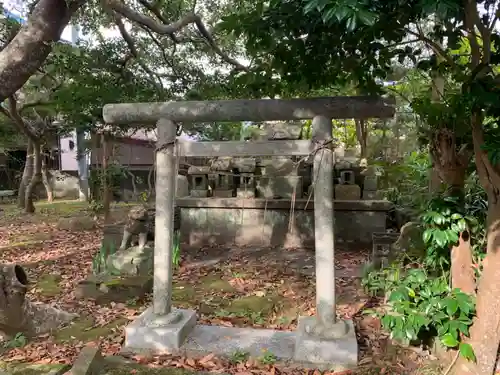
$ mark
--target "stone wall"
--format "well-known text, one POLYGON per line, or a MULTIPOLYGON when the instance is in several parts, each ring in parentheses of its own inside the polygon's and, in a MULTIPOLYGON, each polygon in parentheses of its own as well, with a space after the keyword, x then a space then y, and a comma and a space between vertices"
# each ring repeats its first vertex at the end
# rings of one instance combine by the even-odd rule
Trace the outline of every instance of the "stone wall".
MULTIPOLYGON (((241 246, 247 245, 254 246, 275 246, 287 248, 298 247, 309 247, 314 245, 314 204, 311 200, 306 206, 307 199, 296 199, 293 216, 290 211, 291 201, 286 199, 277 200, 253 199, 248 200, 233 198, 183 198, 176 201, 181 210, 181 240, 191 246, 215 245, 226 246, 236 245, 241 246), (293 220, 290 226, 290 216, 293 220)), ((372 232, 386 232, 386 225, 387 213, 392 205, 386 201, 360 201, 335 201, 335 224, 336 240, 340 241, 370 244, 372 232)))

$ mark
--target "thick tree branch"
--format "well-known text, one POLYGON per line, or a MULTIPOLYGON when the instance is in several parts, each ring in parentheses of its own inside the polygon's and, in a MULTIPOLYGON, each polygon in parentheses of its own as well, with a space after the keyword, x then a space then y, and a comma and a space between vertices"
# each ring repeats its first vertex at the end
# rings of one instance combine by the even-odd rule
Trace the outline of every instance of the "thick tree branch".
POLYGON ((489 196, 496 197, 497 190, 500 185, 500 174, 491 163, 486 152, 481 148, 484 143, 483 124, 481 115, 477 114, 473 114, 471 121, 472 135, 476 166, 478 170, 478 175, 489 196), (492 190, 495 194, 489 194, 492 190))
POLYGON ((112 9, 126 18, 161 35, 171 35, 181 30, 190 24, 195 24, 199 32, 213 50, 218 55, 226 62, 234 66, 239 70, 248 71, 248 68, 229 56, 221 50, 210 33, 205 26, 200 16, 194 13, 189 13, 187 14, 179 20, 168 24, 160 24, 150 17, 139 13, 128 7, 124 3, 119 0, 103 0, 112 9))
POLYGON ((52 49, 52 44, 60 39, 61 33, 73 14, 87 1, 85 0, 40 0, 36 5, 28 20, 13 39, 0 53, 0 102, 2 102, 21 88, 31 75, 33 75, 46 59, 52 49))
POLYGON ((17 101, 14 96, 9 96, 8 100, 9 106, 8 112, 2 106, 2 113, 6 114, 13 122, 16 127, 24 134, 25 134, 28 139, 37 144, 39 136, 34 128, 33 128, 23 119, 18 110, 17 101))
MULTIPOLYGON (((164 24, 169 24, 168 20, 164 17, 160 10, 157 8, 147 0, 138 0, 138 2, 151 12, 154 15, 164 24)), ((175 43, 179 43, 181 41, 174 34, 170 34, 169 36, 175 43)))
POLYGON ((149 76, 151 81, 156 88, 160 96, 162 96, 164 92, 164 88, 161 80, 156 73, 151 70, 142 60, 139 52, 135 46, 134 42, 132 38, 127 31, 123 22, 121 16, 115 13, 113 14, 115 23, 119 30, 122 37, 126 43, 132 55, 136 60, 141 67, 149 76))
POLYGON ((165 63, 166 64, 172 69, 173 74, 169 75, 159 74, 159 76, 163 77, 167 77, 171 79, 176 79, 181 80, 186 87, 188 86, 189 82, 189 80, 184 76, 178 72, 172 61, 168 57, 165 51, 165 49, 161 43, 155 36, 151 30, 147 29, 146 30, 146 31, 148 35, 159 49, 165 63))
POLYGON ((452 67, 456 67, 455 61, 452 58, 439 44, 432 40, 426 37, 420 29, 418 32, 416 32, 410 29, 404 29, 407 33, 416 37, 420 40, 426 44, 438 55, 448 62, 452 67))

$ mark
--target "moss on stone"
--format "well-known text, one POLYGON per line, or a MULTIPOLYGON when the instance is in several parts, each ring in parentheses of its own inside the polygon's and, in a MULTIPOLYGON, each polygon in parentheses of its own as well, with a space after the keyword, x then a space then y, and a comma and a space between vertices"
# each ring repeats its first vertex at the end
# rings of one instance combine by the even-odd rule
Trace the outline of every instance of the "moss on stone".
POLYGON ((69 369, 69 365, 59 364, 38 364, 22 363, 10 362, 8 363, 4 362, 0 362, 0 370, 12 375, 45 375, 52 372, 62 374, 69 369))
POLYGON ((92 341, 100 337, 107 336, 111 334, 115 329, 127 323, 125 318, 116 320, 104 326, 94 327, 94 322, 92 318, 84 317, 75 321, 70 325, 56 332, 54 336, 57 342, 80 341, 85 342, 92 341))
POLYGON ((200 292, 208 293, 213 292, 225 292, 229 293, 235 291, 235 289, 228 281, 224 280, 218 275, 211 275, 200 278, 199 283, 200 292))
POLYGON ((42 295, 47 297, 51 297, 55 296, 59 294, 61 290, 61 288, 59 284, 61 280, 61 275, 43 275, 38 281, 36 285, 42 295))
POLYGON ((172 300, 178 302, 188 302, 186 303, 193 302, 196 298, 196 292, 195 288, 191 285, 186 283, 178 282, 173 284, 172 293, 172 300))
POLYGON ((261 296, 252 295, 250 296, 242 297, 232 301, 226 309, 229 312, 234 313, 253 312, 257 313, 261 313, 265 315, 272 313, 274 307, 277 302, 277 296, 274 295, 270 296, 261 296))

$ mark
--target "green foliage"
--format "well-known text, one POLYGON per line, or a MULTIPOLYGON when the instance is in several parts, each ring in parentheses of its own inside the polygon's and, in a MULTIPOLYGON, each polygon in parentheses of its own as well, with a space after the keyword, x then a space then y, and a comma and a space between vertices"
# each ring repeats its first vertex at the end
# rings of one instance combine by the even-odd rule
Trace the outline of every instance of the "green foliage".
POLYGON ((270 351, 266 349, 266 350, 263 351, 261 356, 258 357, 259 362, 265 365, 271 365, 277 362, 277 357, 275 354, 270 351))
POLYGON ((478 223, 475 218, 458 212, 463 212, 456 197, 436 197, 431 199, 425 211, 420 217, 425 229, 423 235, 424 242, 427 246, 427 253, 425 259, 425 265, 431 269, 441 269, 445 270, 449 269, 450 263, 450 253, 449 249, 457 243, 461 232, 468 230, 473 233, 478 230, 478 223))
POLYGON ((410 209, 416 213, 420 212, 427 202, 429 198, 429 173, 431 166, 431 162, 428 152, 421 150, 414 151, 409 154, 400 162, 396 164, 389 164, 377 161, 374 165, 378 165, 382 171, 381 182, 383 193, 385 198, 394 203, 397 208, 410 209))
POLYGON ((363 288, 373 297, 379 296, 383 296, 386 292, 386 291, 394 289, 398 285, 399 285, 402 272, 398 264, 392 264, 387 268, 376 270, 367 270, 363 276, 362 283, 363 288))
POLYGON ((110 193, 116 193, 120 190, 120 186, 123 181, 129 177, 128 167, 116 164, 110 164, 107 169, 99 168, 90 170, 89 181, 91 195, 91 202, 95 201, 98 208, 104 197, 102 196, 104 184, 106 181, 110 193))
POLYGON ((92 261, 92 271, 95 276, 102 273, 109 273, 113 274, 114 270, 109 270, 107 263, 107 258, 116 252, 116 249, 113 243, 102 243, 100 248, 98 252, 93 256, 92 261))
POLYGON ((237 350, 231 354, 229 359, 231 363, 236 364, 243 363, 247 361, 250 355, 249 356, 249 352, 239 351, 241 350, 237 350))
POLYGON ((173 248, 173 259, 172 257, 173 268, 176 269, 179 267, 181 258, 181 254, 180 243, 181 245, 180 236, 180 232, 179 230, 174 233, 173 248))
POLYGON ((470 360, 476 360, 470 345, 462 342, 462 337, 467 337, 475 312, 475 301, 468 295, 457 289, 451 290, 447 278, 443 277, 435 278, 430 278, 424 269, 412 269, 396 283, 392 280, 384 283, 385 273, 381 272, 372 275, 372 280, 377 279, 378 284, 371 282, 365 282, 365 286, 372 290, 379 288, 388 294, 386 310, 380 314, 370 310, 365 312, 379 316, 384 328, 391 332, 391 338, 409 343, 421 342, 427 344, 432 337, 437 337, 443 345, 449 348, 459 348, 461 355, 470 360))
POLYGON ((82 44, 77 47, 61 44, 56 47, 46 63, 45 69, 50 73, 58 76, 64 82, 52 95, 51 100, 56 110, 63 118, 67 125, 85 130, 91 130, 97 123, 102 122, 102 108, 106 103, 153 101, 161 99, 155 87, 137 68, 137 64, 124 64, 124 57, 129 53, 127 45, 115 39, 108 39, 97 46, 89 46, 82 44))
POLYGON ((3 347, 7 349, 20 348, 25 346, 28 342, 27 338, 26 337, 23 333, 19 332, 13 337, 13 338, 3 343, 3 347))

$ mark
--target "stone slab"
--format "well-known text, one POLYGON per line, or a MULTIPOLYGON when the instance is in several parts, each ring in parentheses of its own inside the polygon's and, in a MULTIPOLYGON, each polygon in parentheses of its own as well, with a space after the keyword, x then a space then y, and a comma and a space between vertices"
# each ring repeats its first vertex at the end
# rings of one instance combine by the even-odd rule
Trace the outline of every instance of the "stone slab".
MULTIPOLYGON (((353 324, 349 322, 349 332, 345 339, 336 340, 334 345, 328 341, 315 341, 314 350, 318 353, 327 353, 324 358, 335 361, 325 363, 310 355, 303 358, 297 357, 296 343, 301 344, 301 350, 305 349, 303 344, 307 344, 306 349, 311 347, 308 341, 298 340, 299 331, 283 331, 268 329, 241 328, 204 325, 196 325, 186 339, 180 348, 169 350, 169 353, 194 356, 203 356, 210 353, 224 357, 231 357, 236 351, 248 353, 251 357, 258 358, 266 351, 274 354, 277 360, 297 365, 301 367, 326 369, 337 368, 349 368, 357 365, 357 344, 353 324), (333 349, 338 352, 328 353, 333 349)), ((151 354, 159 354, 165 351, 165 344, 168 340, 167 336, 154 335, 143 340, 148 343, 139 348, 126 345, 123 350, 128 353, 140 352, 147 352, 151 354)))
POLYGON ((251 357, 261 357, 263 351, 267 350, 272 353, 280 360, 292 360, 295 341, 295 332, 290 332, 267 329, 242 328, 204 325, 197 325, 191 333, 182 347, 183 352, 203 355, 209 353, 213 353, 220 356, 231 356, 237 351, 247 352, 251 357))
POLYGON ((354 325, 352 320, 346 320, 348 327, 348 332, 344 337, 332 340, 318 338, 307 333, 304 328, 316 317, 299 317, 297 329, 294 356, 294 361, 302 363, 311 364, 320 369, 338 371, 344 369, 348 369, 357 366, 358 360, 358 345, 354 325))
POLYGON ((232 198, 233 196, 233 190, 224 190, 214 189, 213 191, 213 195, 214 197, 223 198, 232 198))
POLYGON ((103 365, 103 358, 98 347, 89 345, 83 348, 69 372, 70 375, 97 375, 101 372, 103 365))
POLYGON ((153 307, 148 307, 135 321, 125 328, 125 337, 124 350, 141 350, 151 351, 159 353, 170 352, 174 352, 178 350, 196 325, 197 316, 194 310, 173 309, 172 313, 180 313, 181 317, 178 321, 170 322, 169 315, 165 316, 156 316, 153 311, 153 307))
POLYGON ((190 195, 191 197, 200 198, 204 198, 208 197, 208 190, 202 190, 193 189, 190 191, 190 195))

